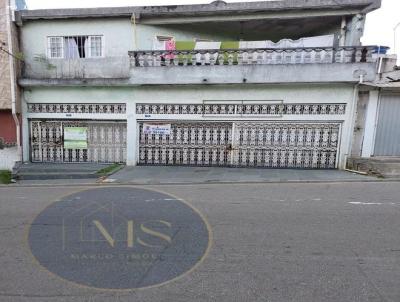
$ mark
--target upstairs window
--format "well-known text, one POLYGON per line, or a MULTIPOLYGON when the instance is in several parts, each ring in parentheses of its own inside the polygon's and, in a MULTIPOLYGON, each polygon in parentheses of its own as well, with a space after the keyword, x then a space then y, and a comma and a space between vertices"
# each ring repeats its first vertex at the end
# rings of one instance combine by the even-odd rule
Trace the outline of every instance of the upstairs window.
POLYGON ((48 40, 48 56, 51 58, 63 58, 64 56, 63 51, 64 47, 63 46, 63 38, 61 37, 49 37, 48 40))
POLYGON ((48 49, 47 53, 49 58, 66 59, 91 58, 96 58, 103 57, 104 53, 103 46, 103 36, 99 35, 94 36, 62 36, 48 37, 48 49))

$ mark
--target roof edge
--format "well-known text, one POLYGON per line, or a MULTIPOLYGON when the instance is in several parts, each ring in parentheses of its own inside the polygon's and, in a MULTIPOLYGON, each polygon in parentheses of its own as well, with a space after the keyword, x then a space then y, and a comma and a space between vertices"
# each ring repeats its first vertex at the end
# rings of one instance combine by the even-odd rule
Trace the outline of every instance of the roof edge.
POLYGON ((291 10, 305 10, 309 9, 316 10, 324 10, 339 9, 343 10, 350 9, 357 9, 362 13, 367 13, 381 7, 381 0, 286 0, 278 1, 273 1, 242 2, 232 3, 227 3, 223 1, 217 1, 207 4, 185 5, 149 6, 115 7, 93 8, 75 8, 55 9, 23 10, 16 12, 18 21, 23 21, 43 19, 59 19, 82 18, 126 17, 135 14, 137 18, 156 17, 167 17, 198 16, 209 15, 207 16, 228 14, 234 12, 248 14, 254 12, 286 11, 291 10))

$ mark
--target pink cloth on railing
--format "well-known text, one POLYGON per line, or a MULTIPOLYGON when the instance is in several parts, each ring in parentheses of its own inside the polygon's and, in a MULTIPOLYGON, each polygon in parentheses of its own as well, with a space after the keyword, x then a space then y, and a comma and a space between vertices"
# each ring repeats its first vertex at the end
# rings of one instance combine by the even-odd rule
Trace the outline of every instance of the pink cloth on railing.
MULTIPOLYGON (((176 45, 175 40, 168 40, 170 41, 166 41, 165 46, 166 50, 168 51, 172 51, 176 50, 176 45)), ((165 58, 168 59, 174 59, 175 57, 175 55, 173 54, 169 54, 165 55, 165 58)))

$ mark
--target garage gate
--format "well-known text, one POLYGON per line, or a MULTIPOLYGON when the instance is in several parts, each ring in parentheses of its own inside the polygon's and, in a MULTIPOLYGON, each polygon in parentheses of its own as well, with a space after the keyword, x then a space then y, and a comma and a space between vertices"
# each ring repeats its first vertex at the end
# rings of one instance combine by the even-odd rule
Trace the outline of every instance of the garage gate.
POLYGON ((399 120, 400 112, 400 94, 384 94, 381 98, 379 106, 378 120, 376 133, 374 156, 400 156, 400 118, 399 120))
POLYGON ((90 121, 54 121, 47 120, 43 121, 30 121, 30 140, 31 162, 62 162, 66 163, 81 162, 115 163, 126 162, 126 122, 90 121), (87 127, 87 149, 68 149, 64 148, 64 129, 67 127, 87 127))
POLYGON ((335 168, 338 155, 338 147, 341 127, 340 123, 284 122, 172 122, 170 134, 143 134, 143 122, 139 122, 139 164, 146 165, 176 165, 209 166, 263 167, 276 168, 300 168, 331 169, 335 168))

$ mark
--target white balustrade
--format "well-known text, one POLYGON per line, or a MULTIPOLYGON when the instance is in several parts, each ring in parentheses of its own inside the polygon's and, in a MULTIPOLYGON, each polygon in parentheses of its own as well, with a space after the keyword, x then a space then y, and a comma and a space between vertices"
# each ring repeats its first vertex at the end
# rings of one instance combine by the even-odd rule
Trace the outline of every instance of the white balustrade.
POLYGON ((191 65, 195 66, 218 65, 265 65, 288 64, 318 64, 341 63, 356 63, 373 62, 372 52, 376 48, 370 45, 365 47, 314 48, 260 49, 238 49, 216 50, 153 51, 132 51, 128 53, 135 64, 131 65, 138 67, 171 66, 184 66, 191 65))

